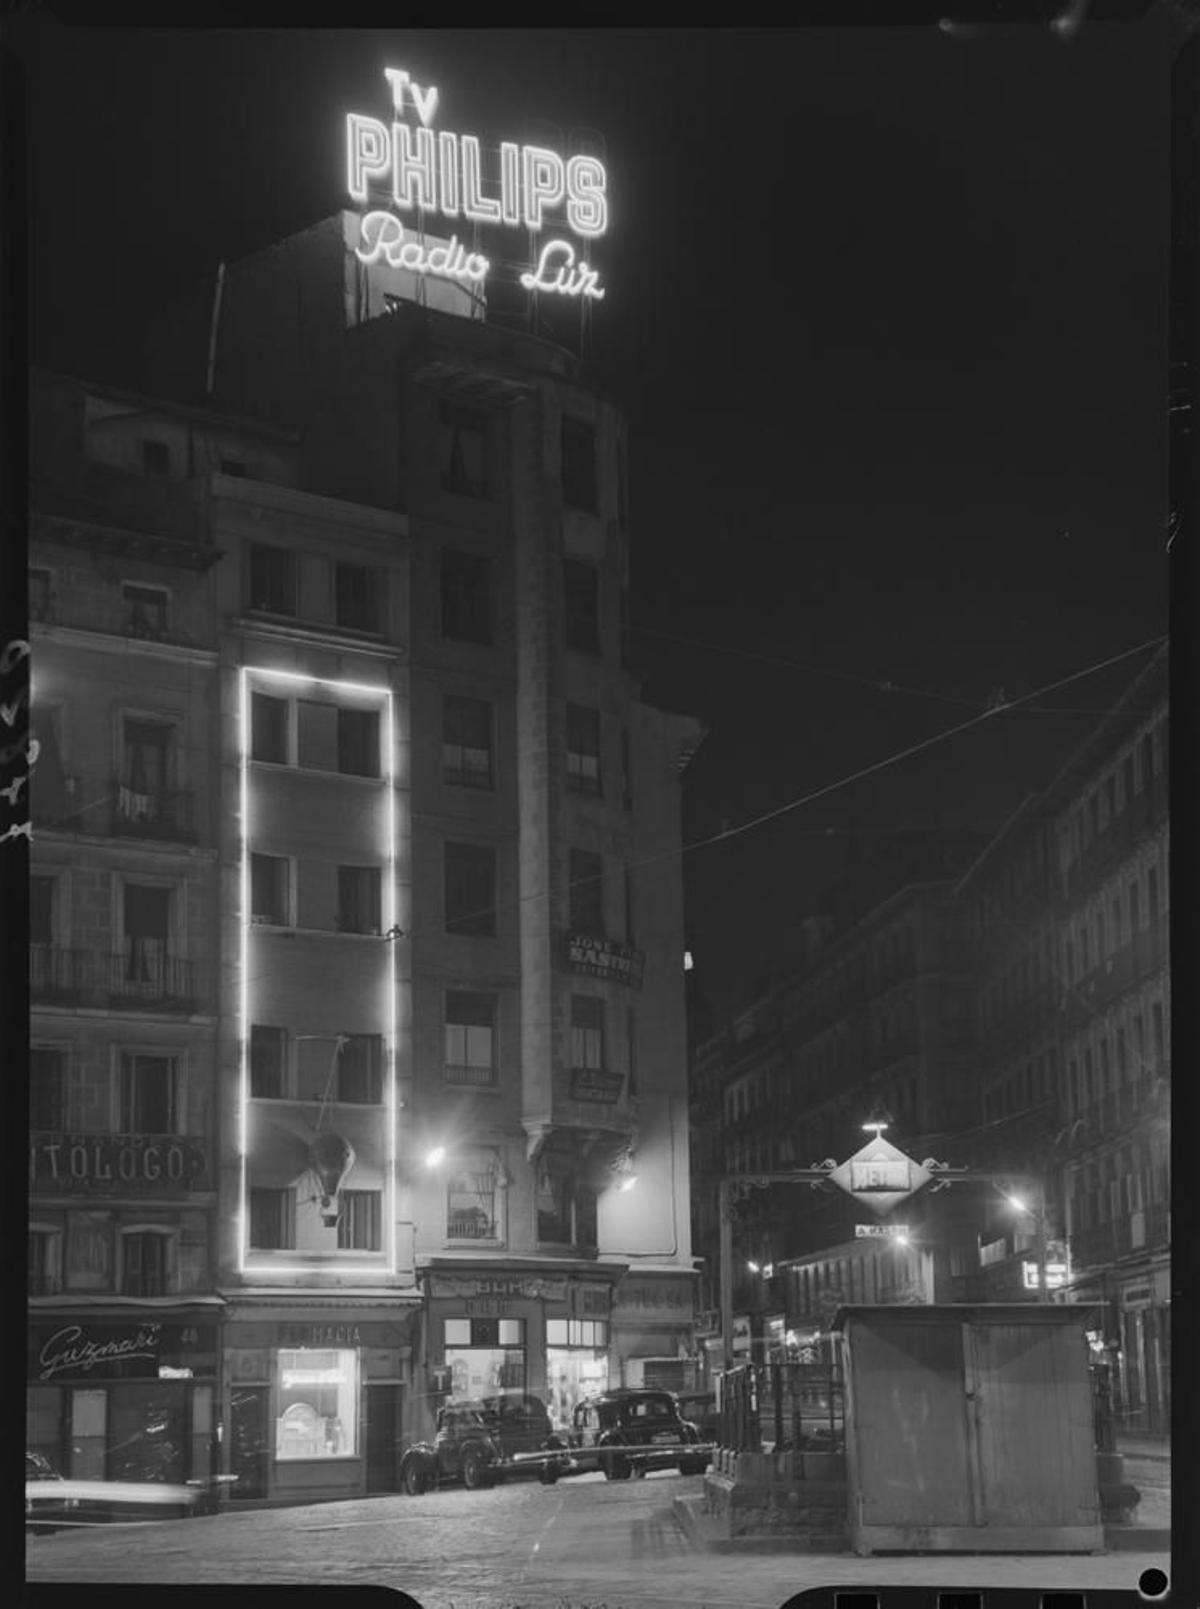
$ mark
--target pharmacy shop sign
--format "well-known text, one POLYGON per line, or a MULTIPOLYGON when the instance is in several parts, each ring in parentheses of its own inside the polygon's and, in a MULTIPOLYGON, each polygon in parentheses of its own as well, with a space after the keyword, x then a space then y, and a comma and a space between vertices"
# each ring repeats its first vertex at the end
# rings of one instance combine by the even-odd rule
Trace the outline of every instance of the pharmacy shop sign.
POLYGON ((346 117, 346 179, 349 196, 361 209, 357 259, 482 287, 494 270, 493 260, 473 247, 478 225, 492 230, 525 231, 539 238, 537 262, 518 279, 527 291, 598 302, 606 295, 598 274, 586 261, 586 252, 608 229, 606 169, 598 157, 503 141, 497 151, 484 148, 478 136, 441 125, 439 89, 415 82, 405 70, 387 67, 384 72, 391 100, 391 119, 353 112, 346 117), (439 238, 434 242, 425 237, 432 224, 439 238))

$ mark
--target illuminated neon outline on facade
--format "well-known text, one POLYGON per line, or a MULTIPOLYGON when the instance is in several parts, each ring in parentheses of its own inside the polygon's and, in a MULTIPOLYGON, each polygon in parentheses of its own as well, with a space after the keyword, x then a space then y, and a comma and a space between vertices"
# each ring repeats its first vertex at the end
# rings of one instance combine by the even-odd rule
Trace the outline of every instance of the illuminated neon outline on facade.
MULTIPOLYGON (((567 230, 585 243, 605 234, 608 223, 606 166, 596 157, 578 154, 566 159, 546 147, 501 142, 496 176, 485 176, 482 147, 477 136, 431 128, 440 95, 436 87, 418 85, 405 70, 386 68, 383 73, 391 88, 394 117, 390 127, 376 118, 357 113, 346 114, 346 185, 353 202, 368 205, 373 184, 377 194, 387 187, 397 213, 416 213, 419 230, 430 213, 484 225, 542 231, 548 213, 561 212, 567 230), (418 125, 403 121, 415 111, 418 125), (485 182, 500 195, 485 193, 485 182)), ((422 240, 405 240, 401 221, 395 218, 385 246, 383 220, 393 215, 374 209, 361 218, 362 244, 355 250, 359 260, 368 265, 386 257, 389 266, 479 283, 491 268, 486 258, 472 253, 473 273, 463 270, 461 259, 466 250, 453 238, 455 270, 436 258, 442 246, 427 251, 422 240)), ((604 299, 598 275, 565 239, 545 242, 536 271, 519 277, 526 289, 594 300, 604 299)))
POLYGON ((394 697, 390 687, 258 666, 241 666, 239 674, 239 741, 241 836, 239 876, 240 886, 240 942, 239 1077, 239 1198, 236 1222, 239 1273, 263 1276, 353 1272, 358 1278, 397 1273, 396 1196, 397 1138, 397 935, 398 931, 396 757, 394 697), (356 1261, 341 1262, 333 1255, 314 1254, 312 1262, 294 1264, 275 1263, 248 1266, 248 1153, 251 914, 250 905, 250 806, 249 769, 251 749, 250 698, 252 678, 323 687, 380 700, 384 731, 382 781, 386 790, 386 858, 381 915, 387 955, 385 982, 386 990, 385 1107, 387 1128, 383 1211, 385 1267, 356 1261))

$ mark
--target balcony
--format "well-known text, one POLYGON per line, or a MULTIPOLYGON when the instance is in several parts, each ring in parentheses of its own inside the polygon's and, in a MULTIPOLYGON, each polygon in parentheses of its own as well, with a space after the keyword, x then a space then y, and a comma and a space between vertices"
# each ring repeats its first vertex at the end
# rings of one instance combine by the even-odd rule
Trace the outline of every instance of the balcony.
POLYGON ((133 957, 83 949, 64 949, 42 944, 30 945, 30 996, 35 1003, 117 1010, 158 1010, 189 1015, 207 1009, 211 1000, 211 970, 207 963, 154 954, 133 957))
POLYGON ((190 843, 195 842, 197 836, 194 823, 194 796, 190 791, 170 790, 138 791, 114 778, 110 785, 111 814, 110 827, 112 836, 190 843))

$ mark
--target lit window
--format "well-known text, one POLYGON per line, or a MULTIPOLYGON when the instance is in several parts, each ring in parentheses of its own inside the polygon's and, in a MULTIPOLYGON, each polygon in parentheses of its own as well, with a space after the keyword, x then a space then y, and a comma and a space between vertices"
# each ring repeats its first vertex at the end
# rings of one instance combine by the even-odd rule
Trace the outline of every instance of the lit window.
POLYGON ((600 718, 598 710, 568 702, 566 709, 566 749, 567 787, 573 791, 599 795, 601 790, 600 739, 600 718))
POLYGON ((450 1176, 447 1187, 447 1238, 454 1240, 495 1240, 498 1234, 496 1219, 498 1169, 494 1158, 486 1162, 481 1158, 475 1167, 459 1170, 450 1176))
POLYGON ((496 1077, 495 1046, 495 1024, 496 1002, 494 995, 462 991, 448 991, 446 998, 444 1033, 444 1075, 447 1082, 471 1085, 492 1085, 496 1077))
POLYGON ((443 702, 443 777, 446 782, 454 785, 490 789, 493 785, 492 740, 492 706, 488 701, 454 695, 445 695, 443 702))
POLYGON ((339 1249, 378 1251, 381 1246, 381 1195, 380 1191, 342 1190, 338 1197, 337 1243, 339 1249))
POLYGON ((356 1454, 359 1407, 358 1360, 355 1350, 297 1349, 278 1350, 279 1415, 276 1421, 276 1457, 281 1460, 350 1456, 356 1454))

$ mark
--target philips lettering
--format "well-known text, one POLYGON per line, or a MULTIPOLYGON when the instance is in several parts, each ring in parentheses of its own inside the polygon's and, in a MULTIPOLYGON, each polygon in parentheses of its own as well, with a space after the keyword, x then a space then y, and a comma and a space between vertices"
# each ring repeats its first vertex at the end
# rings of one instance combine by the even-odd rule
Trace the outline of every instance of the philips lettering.
MULTIPOLYGON (((388 195, 395 212, 369 210, 361 218, 357 258, 367 266, 384 260, 391 267, 481 285, 492 267, 488 257, 463 247, 457 236, 427 248, 420 236, 429 215, 540 234, 551 216, 559 216, 559 226, 585 243, 600 238, 609 226, 605 166, 596 156, 580 153, 567 157, 545 147, 501 142, 495 167, 486 173, 479 137, 431 127, 440 99, 438 88, 417 84, 406 71, 390 68, 383 72, 391 90, 393 118, 390 124, 355 112, 346 117, 346 182, 349 195, 358 205, 388 195), (416 214, 417 238, 407 238, 398 213, 416 214)), ((555 239, 542 244, 535 268, 518 276, 523 287, 530 291, 598 301, 605 296, 597 274, 567 240, 555 239)))

